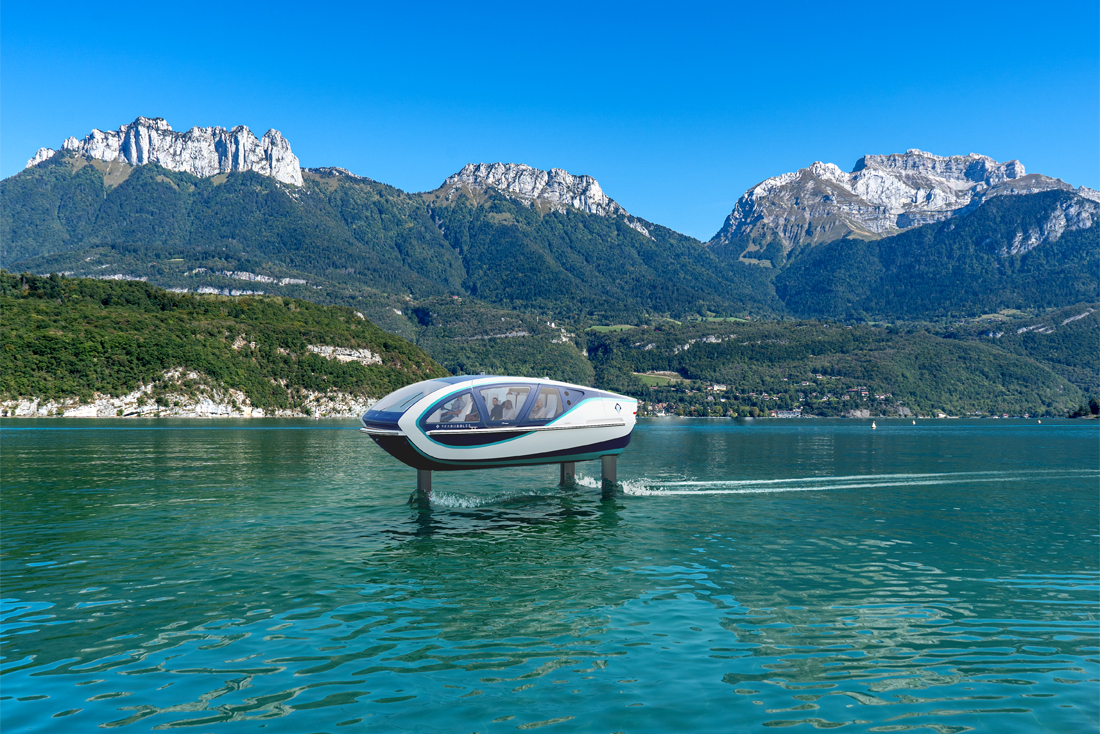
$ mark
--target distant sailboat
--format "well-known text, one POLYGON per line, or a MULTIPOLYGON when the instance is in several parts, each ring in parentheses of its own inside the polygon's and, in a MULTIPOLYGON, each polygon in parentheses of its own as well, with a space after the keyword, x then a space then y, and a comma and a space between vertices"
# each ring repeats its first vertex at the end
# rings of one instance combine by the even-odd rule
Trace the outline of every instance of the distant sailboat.
POLYGON ((875 421, 873 421, 872 424, 872 429, 876 429, 877 427, 875 421))

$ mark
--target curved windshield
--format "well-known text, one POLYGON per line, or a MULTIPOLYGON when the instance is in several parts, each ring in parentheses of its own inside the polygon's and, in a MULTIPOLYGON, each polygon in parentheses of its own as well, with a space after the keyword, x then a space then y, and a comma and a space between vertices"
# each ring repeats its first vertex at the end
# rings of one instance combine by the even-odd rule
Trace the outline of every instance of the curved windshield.
POLYGON ((444 387, 449 386, 446 382, 432 380, 416 383, 400 389, 388 395, 373 406, 372 410, 380 412, 404 412, 421 398, 444 387))
POLYGON ((472 399, 472 393, 467 390, 457 395, 449 397, 436 405, 429 416, 421 422, 431 430, 445 428, 468 428, 475 427, 482 421, 477 406, 472 399))

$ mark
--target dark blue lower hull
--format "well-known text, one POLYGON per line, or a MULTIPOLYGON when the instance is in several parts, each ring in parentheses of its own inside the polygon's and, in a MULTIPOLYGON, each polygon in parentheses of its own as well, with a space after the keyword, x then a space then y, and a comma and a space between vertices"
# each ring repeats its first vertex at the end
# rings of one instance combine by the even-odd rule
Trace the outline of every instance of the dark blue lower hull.
POLYGON ((451 471, 510 466, 525 466, 594 460, 602 456, 619 454, 630 443, 631 433, 619 438, 557 451, 486 460, 471 459, 467 460, 441 461, 423 454, 405 436, 370 436, 382 449, 402 462, 414 468, 437 471, 451 471))

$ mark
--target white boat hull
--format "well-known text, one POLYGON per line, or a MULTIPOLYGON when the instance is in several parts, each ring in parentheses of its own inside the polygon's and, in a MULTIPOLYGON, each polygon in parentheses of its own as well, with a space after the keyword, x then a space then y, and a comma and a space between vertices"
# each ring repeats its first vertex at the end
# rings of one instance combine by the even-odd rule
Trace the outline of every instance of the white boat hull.
MULTIPOLYGON (((369 434, 382 449, 414 468, 439 471, 584 461, 620 454, 629 443, 636 421, 637 401, 629 397, 555 381, 505 377, 475 377, 428 381, 402 390, 415 393, 402 411, 372 410, 363 416, 364 432, 369 434), (527 388, 523 404, 511 420, 489 420, 494 412, 482 397, 506 388, 519 393, 527 388), (536 404, 542 402, 541 396, 552 395, 555 390, 562 396, 560 410, 552 419, 534 419, 536 404), (438 416, 445 405, 461 401, 468 414, 450 423, 431 423, 431 416, 438 416), (414 396, 418 385, 426 386, 421 397, 414 396)), ((401 398, 399 391, 378 402, 384 408, 401 398)))

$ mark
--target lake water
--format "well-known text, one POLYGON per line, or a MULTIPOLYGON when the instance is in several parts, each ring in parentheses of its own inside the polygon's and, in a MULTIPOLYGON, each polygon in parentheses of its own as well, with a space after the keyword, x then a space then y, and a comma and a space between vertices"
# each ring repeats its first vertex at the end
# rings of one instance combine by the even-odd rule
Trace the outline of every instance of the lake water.
MULTIPOLYGON (((847 731, 1086 732, 1098 727, 1100 461, 1097 423, 1062 421, 902 421, 804 420, 643 420, 618 465, 622 489, 605 500, 590 477, 571 490, 556 488, 557 466, 435 475, 435 501, 429 511, 409 504, 416 473, 381 452, 348 421, 44 420, 5 421, 0 429, 2 455, 3 643, 0 708, 4 733, 195 728, 197 732, 504 732, 541 728, 564 732, 714 732, 843 727, 847 731)), ((577 468, 598 477, 598 461, 577 468)))

